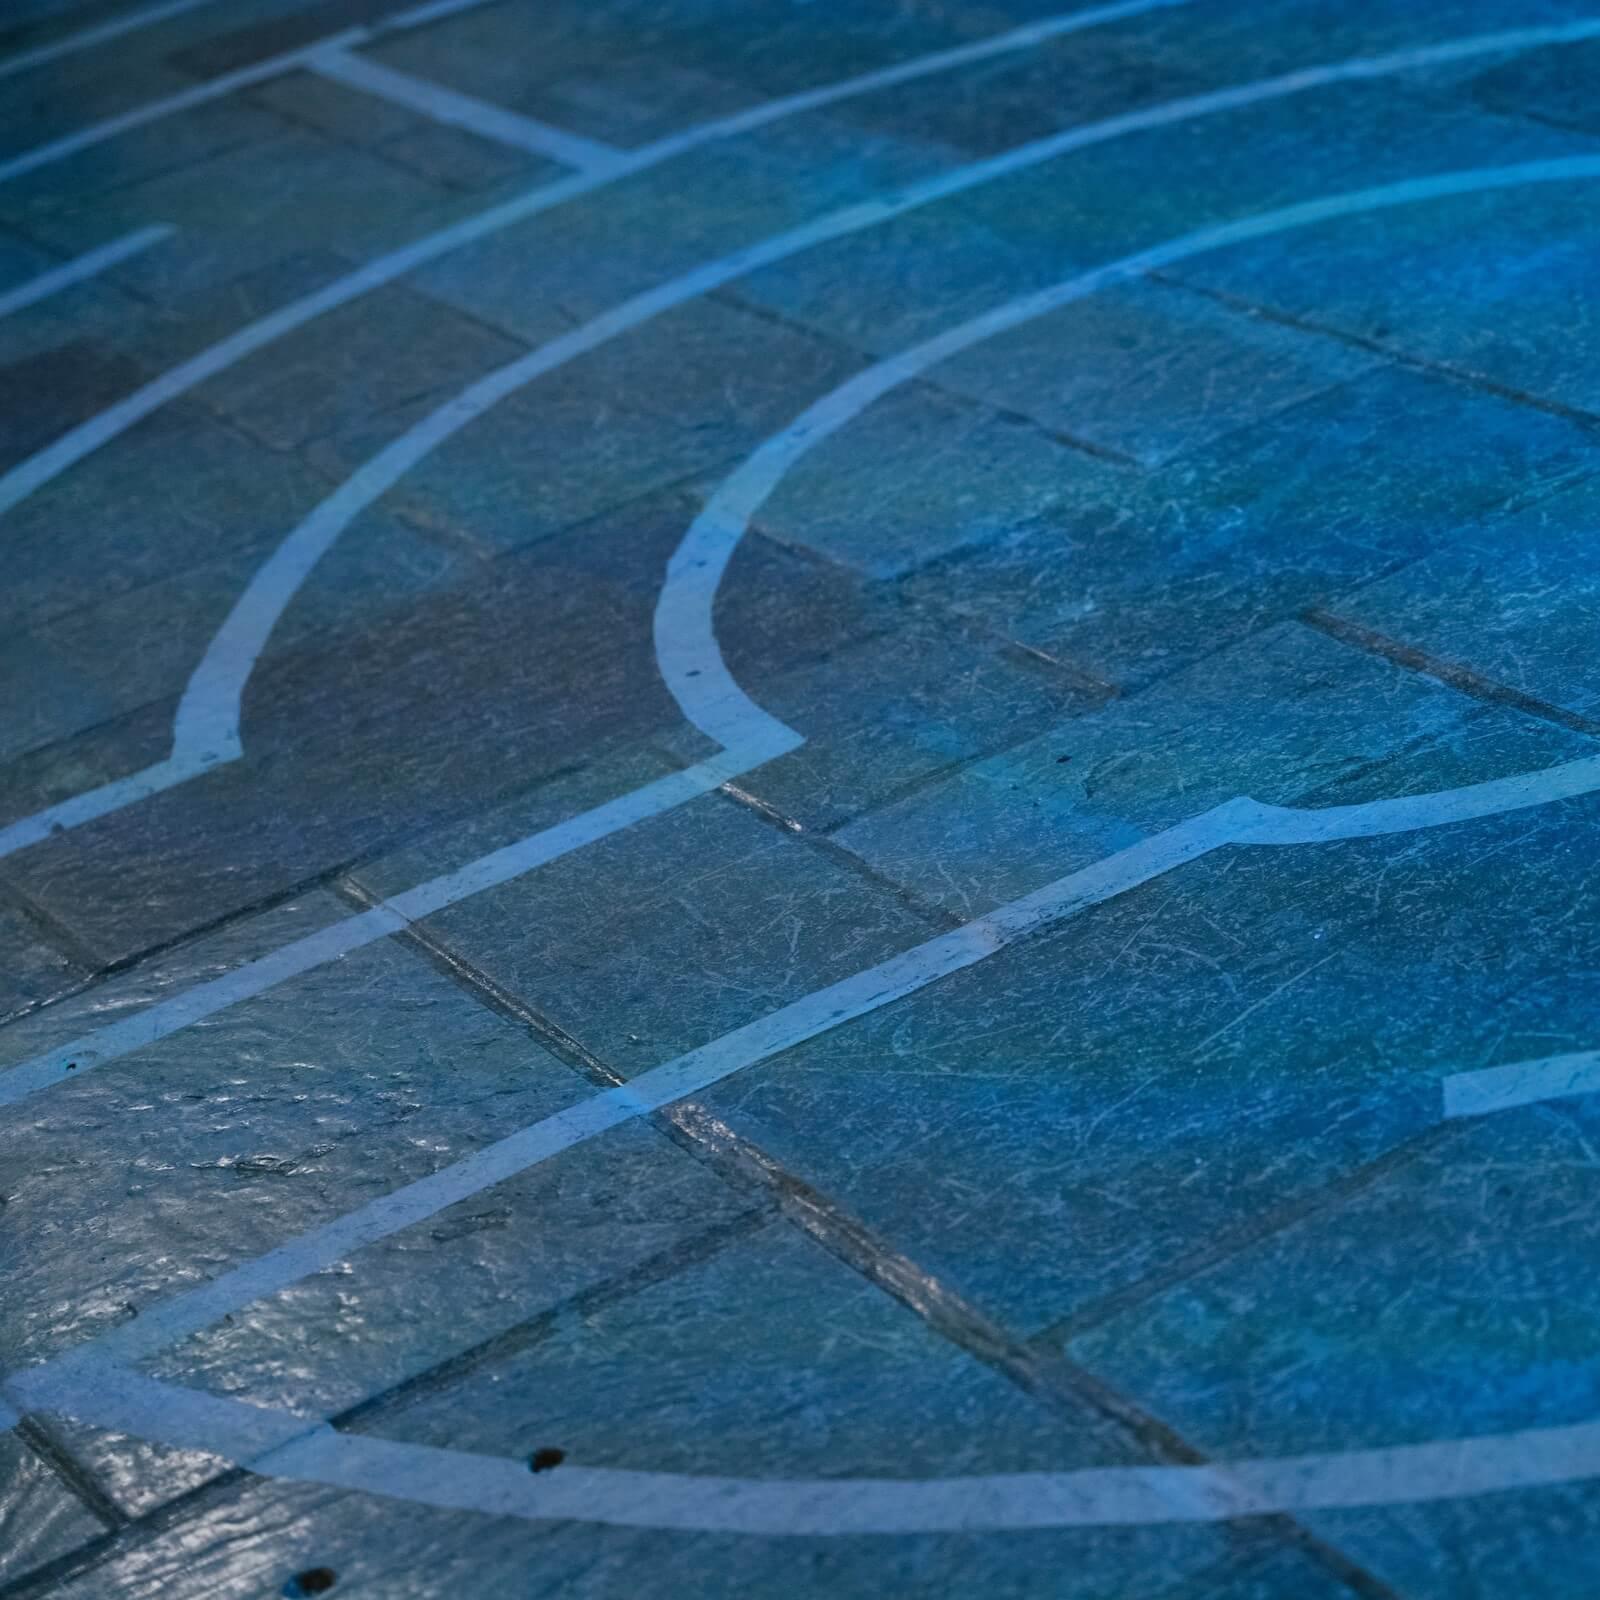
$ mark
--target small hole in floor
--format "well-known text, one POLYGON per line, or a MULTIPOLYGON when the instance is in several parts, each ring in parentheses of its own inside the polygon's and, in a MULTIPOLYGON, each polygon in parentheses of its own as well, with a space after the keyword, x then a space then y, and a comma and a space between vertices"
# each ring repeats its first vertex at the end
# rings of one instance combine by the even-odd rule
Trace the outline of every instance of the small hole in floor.
POLYGON ((552 1469, 560 1464, 565 1458, 565 1452, 561 1449, 553 1447, 542 1447, 532 1453, 529 1459, 530 1471, 537 1473, 552 1469))
POLYGON ((283 1593, 290 1600, 302 1600, 306 1597, 325 1594, 336 1586, 337 1576, 332 1569, 325 1567, 315 1567, 299 1573, 285 1586, 283 1593))

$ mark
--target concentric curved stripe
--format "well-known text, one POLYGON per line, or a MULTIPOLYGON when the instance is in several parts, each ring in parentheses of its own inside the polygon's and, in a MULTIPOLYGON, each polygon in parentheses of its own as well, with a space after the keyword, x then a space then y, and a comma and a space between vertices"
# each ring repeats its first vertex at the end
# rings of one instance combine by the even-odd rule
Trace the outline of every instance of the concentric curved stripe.
POLYGON ((164 0, 164 3, 153 5, 0 60, 0 78, 16 75, 109 42, 167 19, 212 3, 214 0, 164 0))
MULTIPOLYGON (((476 380, 367 461, 293 530, 247 585, 190 679, 175 719, 173 750, 164 761, 0 828, 0 857, 191 779, 241 754, 239 723, 244 688, 278 620, 315 565, 356 517, 450 437, 525 385, 651 319, 752 271, 1061 156, 1137 132, 1167 127, 1346 81, 1365 80, 1463 59, 1600 36, 1600 18, 1488 34, 1317 67, 1174 101, 1054 134, 911 186, 897 195, 844 208, 699 267, 653 288, 476 380)), ((657 645, 675 694, 690 719, 723 745, 797 737, 742 696, 721 666, 713 636, 689 629, 690 616, 708 612, 707 570, 697 555, 681 552, 669 577, 668 630, 657 627, 657 645)), ((1 512, 150 410, 300 322, 351 297, 343 280, 243 331, 152 384, 0 478, 1 512)), ((517 215, 463 222, 449 248, 519 219, 536 196, 510 203, 517 215)), ((1148 8, 1145 4, 1111 6, 1050 22, 1055 31, 1148 8)), ((598 186, 600 180, 581 176, 536 193, 565 199, 598 186)), ((368 288, 395 275, 395 256, 365 268, 368 288)), ((442 252, 423 240, 403 271, 442 252)), ((719 540, 698 526, 690 542, 715 551, 719 540)))
MULTIPOLYGON (((154 1308, 93 1342, 6 1381, 6 1398, 14 1406, 64 1411, 91 1423, 227 1456, 261 1473, 352 1488, 436 1506, 523 1517, 767 1535, 828 1535, 1218 1521, 1277 1512, 1410 1503, 1558 1483, 1600 1475, 1600 1421, 1402 1445, 1178 1467, 1115 1467, 939 1479, 753 1479, 568 1467, 535 1481, 522 1463, 333 1431, 315 1417, 232 1401, 149 1378, 127 1364, 255 1299, 576 1145, 970 966, 1034 931, 1226 845, 1307 844, 1411 831, 1576 797, 1600 789, 1600 756, 1483 783, 1353 806, 1314 809, 1268 806, 1242 796, 1186 822, 530 1127, 154 1308)), ((974 343, 1141 272, 1232 245, 1355 215, 1488 190, 1600 178, 1600 156, 1442 174, 1311 201, 1191 233, 977 317, 849 380, 760 449, 719 490, 715 536, 730 541, 793 461, 898 383, 974 343)))
MULTIPOLYGON (((1082 29, 1190 3, 1194 0, 1115 0, 1109 4, 1055 15, 1001 35, 759 103, 740 112, 699 124, 627 153, 626 163, 604 173, 583 173, 539 186, 374 258, 348 274, 258 319, 176 366, 0 475, 0 515, 156 410, 299 327, 445 255, 552 208, 711 143, 750 132, 795 115, 1042 44, 1082 29)), ((450 0, 448 7, 425 6, 390 19, 390 27, 413 26, 484 2, 480 0, 450 0)), ((363 41, 353 29, 306 46, 297 57, 363 41)))

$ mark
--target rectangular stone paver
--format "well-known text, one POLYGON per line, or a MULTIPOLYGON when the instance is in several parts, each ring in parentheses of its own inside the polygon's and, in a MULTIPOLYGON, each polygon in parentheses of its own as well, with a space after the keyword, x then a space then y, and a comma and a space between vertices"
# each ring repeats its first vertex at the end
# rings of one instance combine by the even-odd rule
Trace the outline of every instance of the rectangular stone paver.
POLYGON ((1203 661, 1141 695, 1060 720, 1042 734, 987 760, 968 764, 939 783, 853 820, 833 837, 884 874, 966 918, 1241 795, 1271 804, 1346 803, 1449 786, 1587 753, 1593 742, 1501 707, 1491 706, 1293 622, 1203 661))
POLYGON ((151 416, 69 474, 44 487, 9 514, 11 548, 28 557, 0 602, 7 624, 38 623, 77 608, 90 595, 99 598, 132 590, 257 539, 264 530, 288 530, 315 501, 323 484, 304 462, 269 451, 181 403, 151 416), (114 518, 99 513, 108 501, 118 508, 114 518), (63 525, 74 530, 71 539, 59 536, 63 525))
POLYGON ((259 1484, 188 1526, 187 1539, 168 1532, 57 1588, 69 1600, 84 1600, 108 1587, 139 1600, 253 1596, 280 1586, 297 1571, 326 1566, 349 1594, 425 1600, 444 1585, 524 1583, 529 1572, 586 1600, 658 1585, 668 1591, 691 1586, 712 1600, 735 1596, 780 1597, 800 1592, 872 1600, 889 1584, 897 1595, 931 1600, 963 1585, 979 1585, 1005 1600, 1030 1600, 1041 1591, 1070 1600, 1100 1600, 1129 1581, 1143 1584, 1140 1600, 1270 1600, 1282 1594, 1321 1600, 1342 1595, 1320 1569, 1295 1552, 1234 1559, 1225 1539, 1210 1529, 1121 1529, 1087 1536, 1078 1531, 993 1535, 962 1533, 897 1538, 773 1539, 587 1527, 551 1527, 500 1519, 474 1523, 475 1538, 466 1546, 454 1534, 459 1516, 323 1488, 259 1484), (271 1529, 267 1540, 239 1529, 271 1529))
POLYGON ((51 1000, 79 985, 88 976, 89 966, 81 953, 66 950, 58 933, 56 940, 25 911, 14 905, 0 903, 0 949, 3 953, 4 982, 0 987, 0 1015, 8 1016, 51 1000))
MULTIPOLYGON (((456 953, 526 1000, 615 1067, 631 1075, 707 1041, 926 937, 931 925, 888 893, 720 796, 709 796, 552 863, 541 871, 426 918, 425 926, 456 953)), ((357 870, 358 879, 376 886, 387 879, 381 864, 377 872, 357 870)))
POLYGON ((61 1556, 104 1532, 104 1524, 97 1520, 17 1434, 0 1435, 0 1547, 0 1582, 15 1581, 52 1558, 61 1556))
POLYGON ((1314 242, 1290 236, 1180 266, 1176 276, 1244 303, 1470 374, 1547 404, 1593 412, 1600 403, 1595 371, 1595 327, 1587 286, 1595 249, 1589 183, 1576 179, 1411 206, 1393 216, 1357 218, 1315 231, 1314 242))
POLYGON ((706 1097, 719 1116, 853 1208, 920 1263, 1009 1320, 1040 1328, 1205 1251, 1436 1126, 1442 1112, 1434 1074, 1542 1052, 1545 1032, 1579 1032, 1590 1002, 1568 976, 1593 962, 1587 930, 1530 947, 1525 927, 1583 923, 1592 887, 1582 867, 1587 813, 1578 808, 1436 832, 1406 846, 1381 839, 1327 847, 1220 851, 909 999, 727 1080, 706 1097), (1470 902, 1447 886, 1464 859, 1475 868, 1470 902), (1521 992, 1529 1003, 1506 1037, 1505 999, 1521 992))
POLYGON ((1473 525, 1588 476, 1595 468, 1585 431, 1573 423, 1405 370, 1377 371, 1177 460, 1138 485, 1109 467, 1080 470, 1052 512, 1009 540, 998 541, 915 577, 910 594, 953 605, 1030 644, 1066 657, 1108 681, 1135 688, 1247 632, 1316 604, 1329 604, 1341 591, 1460 538, 1473 525))
POLYGON ((1589 480, 1487 528, 1471 531, 1455 545, 1343 597, 1334 608, 1338 616, 1423 653, 1442 669, 1464 668, 1577 719, 1593 719, 1600 701, 1594 622, 1595 551, 1600 547, 1600 486, 1589 480))
POLYGON ((1379 362, 1374 355, 1229 310, 1160 281, 1144 280, 1113 289, 981 345, 938 369, 936 382, 1032 418, 1044 427, 1153 468, 1356 377, 1379 362))
MULTIPOLYGON (((385 944, 367 949, 22 1104, 7 1119, 8 1220, 33 1240, 27 1260, 16 1266, 6 1310, 12 1359, 39 1358, 115 1325, 143 1302, 167 1295, 343 1211, 363 1193, 381 1194, 497 1135, 582 1096, 585 1088, 522 1031, 476 1005, 409 951, 385 944), (158 1194, 164 1225, 152 1229, 147 1197, 158 1194), (92 1222, 96 1246, 85 1250, 82 1229, 92 1222)), ((63 1040, 62 1030, 105 1014, 103 990, 35 1015, 32 1036, 63 1040)), ((335 918, 338 904, 316 896, 293 915, 274 913, 279 928, 335 918)))
MULTIPOLYGON (((1534 1108, 1476 1121, 1344 1203, 1073 1340, 1073 1352, 1117 1383, 1129 1386, 1221 1453, 1274 1455, 1474 1438, 1588 1422, 1596 1406, 1591 1370, 1597 1312, 1582 1273, 1574 1276, 1569 1251, 1571 1219, 1588 1211, 1595 1177, 1592 1107, 1583 1101, 1557 1109, 1534 1108), (1235 1377, 1246 1361, 1252 1376, 1247 1389, 1235 1377)), ((1313 1518, 1340 1546, 1411 1595, 1485 1595, 1519 1582, 1551 1596, 1588 1594, 1597 1579, 1580 1530, 1595 1516, 1593 1490, 1575 1486, 1483 1502, 1485 1533, 1471 1567, 1450 1554, 1461 1528, 1458 1506, 1420 1506, 1313 1518)), ((1521 1451, 1530 1464, 1539 1449, 1536 1433, 1524 1433, 1521 1451)))

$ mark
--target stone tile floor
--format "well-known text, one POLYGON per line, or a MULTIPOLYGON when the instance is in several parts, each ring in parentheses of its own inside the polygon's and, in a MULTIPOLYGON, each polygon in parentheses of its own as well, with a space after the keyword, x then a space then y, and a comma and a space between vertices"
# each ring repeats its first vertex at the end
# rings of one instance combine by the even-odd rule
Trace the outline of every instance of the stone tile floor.
POLYGON ((12 0, 0 34, 0 1442, 0 1598, 509 1595, 1127 1600, 1594 1600, 1600 1563, 1600 662, 1586 651, 1600 591, 1600 13, 1576 0, 1130 0, 1052 11, 1055 0, 12 0))

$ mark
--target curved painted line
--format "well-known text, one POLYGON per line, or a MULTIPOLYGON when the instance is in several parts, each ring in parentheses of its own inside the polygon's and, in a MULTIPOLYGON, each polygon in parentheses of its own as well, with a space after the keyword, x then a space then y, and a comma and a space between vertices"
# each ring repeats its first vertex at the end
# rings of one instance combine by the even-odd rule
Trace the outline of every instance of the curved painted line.
MULTIPOLYGON (((1600 157, 1582 156, 1440 174, 1314 200, 1202 229, 1080 274, 1068 280, 997 307, 861 371, 806 408, 788 427, 765 441, 718 488, 674 557, 658 608, 655 634, 663 677, 689 720, 706 730, 769 715, 753 704, 721 666, 711 622, 715 583, 755 513, 799 460, 882 397, 958 353, 1113 285, 1220 248, 1329 221, 1464 194, 1600 176, 1600 157)), ((1540 803, 1600 787, 1600 756, 1448 791, 1313 811, 1256 804, 1248 842, 1287 844, 1403 831, 1540 803)))
POLYGON ((368 41, 372 32, 362 27, 340 32, 315 46, 299 49, 242 67, 108 118, 0 161, 0 182, 18 178, 134 130, 294 70, 306 62, 315 48, 352 47, 368 41))
MULTIPOLYGON (((753 514, 799 458, 885 393, 960 350, 1143 272, 1225 246, 1349 216, 1491 189, 1600 177, 1600 156, 1583 156, 1442 174, 1309 201, 1196 231, 998 307, 858 374, 807 408, 789 427, 765 441, 719 488, 679 545, 658 605, 654 627, 663 675, 685 713, 711 735, 735 741, 718 757, 537 834, 169 1000, 0 1073, 0 1104, 13 1103, 74 1073, 93 1069, 388 933, 378 913, 405 920, 420 917, 695 796, 801 743, 801 736, 751 701, 726 670, 715 641, 712 612, 717 583, 753 514)), ((1600 789, 1600 755, 1455 789, 1318 810, 1274 806, 1241 797, 1193 822, 1228 828, 1207 844, 1289 845, 1411 831, 1549 803, 1600 789)), ((314 525, 304 546, 285 545, 286 561, 313 562, 343 523, 336 508, 327 526, 314 525)), ((201 703, 193 727, 224 736, 227 722, 207 723, 215 708, 201 703)), ((324 506, 338 508, 343 493, 364 494, 360 472, 324 506)), ((449 417, 437 412, 429 421, 453 429, 449 417)), ((387 451, 361 472, 386 462, 387 451)))
MULTIPOLYGON (((590 1138, 984 959, 1015 939, 1226 844, 1316 843, 1440 826, 1600 789, 1600 756, 1450 790, 1322 810, 1269 806, 1242 796, 1043 889, 537 1124, 157 1307, 143 1318, 5 1384, 14 1403, 64 1408, 100 1424, 243 1456, 259 1471, 345 1483, 428 1503, 536 1517, 778 1534, 1222 1520, 1272 1511, 1399 1503, 1565 1481, 1600 1471, 1600 1422, 1405 1446, 1175 1468, 1113 1468, 944 1480, 807 1480, 772 1482, 570 1468, 533 1489, 516 1464, 332 1432, 311 1419, 235 1403, 152 1381, 120 1365, 359 1248, 590 1138)), ((1352 215, 1490 189, 1600 176, 1600 157, 1579 157, 1444 174, 1307 202, 1192 233, 989 312, 856 376, 767 442, 725 483, 686 541, 692 573, 720 572, 750 516, 795 460, 892 387, 959 350, 1140 272, 1239 242, 1352 215)), ((354 921, 395 919, 390 902, 354 921)))
POLYGON ((166 0, 166 3, 152 6, 107 23, 86 29, 49 44, 23 51, 0 62, 0 78, 11 76, 43 65, 71 54, 80 52, 212 2, 212 0, 166 0))
MULTIPOLYGON (((301 68, 314 68, 321 52, 352 50, 435 19, 425 7, 345 29, 289 51, 244 66, 86 126, 73 132, 0 161, 0 182, 16 178, 112 140, 118 136, 301 68)), ((451 12, 476 8, 493 0, 454 0, 451 12)))
POLYGON ((343 1485, 451 1509, 685 1530, 822 1535, 1226 1520, 1270 1512, 1431 1500, 1600 1474, 1600 1422, 1402 1446, 1185 1467, 1125 1467, 919 1480, 852 1479, 760 1480, 577 1467, 534 1481, 522 1462, 335 1432, 316 1416, 233 1401, 147 1377, 131 1365, 271 1294, 564 1152, 986 959, 1016 941, 1243 837, 1260 821, 1260 808, 1244 799, 1227 803, 758 1020, 608 1091, 603 1091, 180 1294, 49 1362, 9 1375, 2 1388, 16 1411, 51 1410, 153 1441, 220 1454, 261 1474, 343 1485))
MULTIPOLYGON (((652 165, 709 138, 722 138, 771 122, 770 107, 783 106, 779 116, 826 105, 849 94, 860 94, 1041 43, 1085 27, 1193 2, 1189 0, 1117 0, 1113 3, 1050 18, 971 45, 961 45, 812 90, 803 90, 625 153, 599 177, 612 178, 652 165)), ((38 170, 134 130, 303 67, 316 71, 322 54, 353 50, 394 34, 494 2, 490 0, 452 0, 446 5, 424 6, 333 34, 146 103, 0 161, 0 183, 38 170)))
POLYGON ((1238 1459, 1197 1466, 1129 1466, 923 1479, 845 1478, 757 1479, 564 1465, 536 1476, 518 1460, 334 1430, 317 1418, 183 1388, 129 1369, 106 1366, 63 1381, 12 1380, 11 1400, 23 1409, 56 1410, 99 1426, 168 1445, 219 1455, 260 1475, 358 1490, 438 1508, 512 1517, 770 1537, 820 1537, 1206 1523, 1276 1513, 1414 1504, 1565 1483, 1600 1476, 1600 1423, 1591 1422, 1390 1447, 1238 1459))
POLYGON ((164 239, 176 231, 171 224, 157 224, 141 228, 52 268, 0 295, 0 318, 9 315, 40 302, 67 288, 92 278, 101 272, 164 239))
MULTIPOLYGON (((255 321, 160 376, 0 475, 1 515, 156 410, 308 322, 461 247, 710 142, 753 131, 789 116, 1028 48, 1097 25, 1186 4, 1191 0, 1117 0, 1108 4, 1050 17, 1000 35, 772 100, 643 146, 606 172, 579 173, 532 190, 372 260, 359 269, 255 321)), ((238 706, 251 666, 282 611, 315 562, 359 510, 388 485, 382 474, 399 464, 392 447, 370 462, 294 531, 242 594, 190 680, 175 720, 173 753, 164 761, 0 828, 0 858, 185 781, 240 755, 238 706)), ((417 460, 473 416, 471 395, 463 395, 418 425, 411 436, 417 460)), ((452 0, 448 7, 426 6, 390 20, 393 27, 417 25, 481 0, 452 0)), ((1493 36, 1501 49, 1556 41, 1555 31, 1540 29, 1493 36)), ((490 374, 479 398, 491 405, 500 395, 490 374)), ((1600 32, 1598 21, 1580 26, 1600 32)), ((329 40, 306 49, 326 49, 329 40)))
MULTIPOLYGON (((909 186, 898 194, 846 207, 702 265, 639 294, 475 381, 376 454, 290 534, 279 551, 253 578, 192 677, 176 718, 174 752, 237 738, 245 683, 275 624, 314 565, 354 518, 455 433, 534 380, 671 310, 754 271, 1080 149, 1129 134, 1193 120, 1341 81, 1372 78, 1477 55, 1600 35, 1600 18, 1582 22, 1479 36, 1316 68, 1164 104, 1052 135, 909 186)), ((689 720, 726 748, 746 739, 795 737, 793 731, 748 700, 726 672, 709 630, 710 606, 726 555, 726 533, 702 518, 672 561, 654 633, 667 682, 689 720)), ((732 488, 717 518, 747 516, 732 488)))
MULTIPOLYGON (((705 145, 755 130, 800 113, 1016 51, 1092 26, 1189 3, 1193 0, 1124 0, 1120 3, 1059 15, 996 37, 782 97, 695 126, 628 153, 628 166, 606 174, 580 174, 539 186, 372 259, 349 274, 262 317, 168 371, 0 475, 0 515, 14 508, 37 490, 165 404, 310 321, 447 254, 550 209, 705 145)), ((1489 48, 1518 49, 1589 36, 1564 29, 1522 30, 1488 37, 1507 42, 1489 48)), ((432 19, 427 7, 407 15, 413 24, 432 19)), ((1600 19, 1570 26, 1600 32, 1600 19)))
MULTIPOLYGON (((0 182, 37 170, 131 131, 303 67, 315 70, 323 53, 352 50, 386 37, 488 3, 492 0, 452 0, 448 7, 420 7, 373 23, 339 31, 282 54, 253 63, 102 120, 0 162, 0 182)), ((1119 0, 1112 4, 1044 20, 990 40, 945 51, 848 81, 872 89, 1017 49, 1099 22, 1188 3, 1192 0, 1119 0)), ((784 98, 798 110, 829 103, 836 95, 828 87, 784 98)), ((746 113, 719 121, 736 125, 734 132, 761 125, 761 117, 746 113)), ((630 163, 656 146, 623 155, 622 164, 607 168, 607 175, 639 169, 630 163)), ((669 146, 686 136, 679 135, 658 143, 669 146)))
MULTIPOLYGON (((279 617, 316 563, 356 516, 456 431, 535 378, 664 312, 755 269, 1079 149, 1137 132, 1168 126, 1345 81, 1367 79, 1485 54, 1526 49, 1600 35, 1600 18, 1556 26, 1505 31, 1298 71, 1137 111, 1052 135, 909 187, 897 196, 851 206, 714 261, 637 296, 475 382, 373 457, 301 523, 250 581, 192 676, 176 715, 173 756, 136 780, 121 780, 100 790, 96 817, 198 774, 200 754, 214 753, 207 766, 239 755, 239 719, 244 686, 279 617)), ((301 323, 370 287, 566 198, 598 188, 605 180, 579 174, 395 253, 221 341, 0 478, 0 513, 157 406, 301 323)), ((702 521, 674 560, 656 625, 656 642, 668 683, 690 720, 727 747, 738 739, 793 739, 793 732, 744 697, 703 637, 727 536, 702 521)), ((1060 17, 992 40, 762 107, 675 137, 636 155, 641 165, 787 113, 1037 43, 1042 39, 1150 9, 1153 0, 1136 1, 1060 17)), ((0 857, 72 822, 57 806, 0 831, 0 857)))

